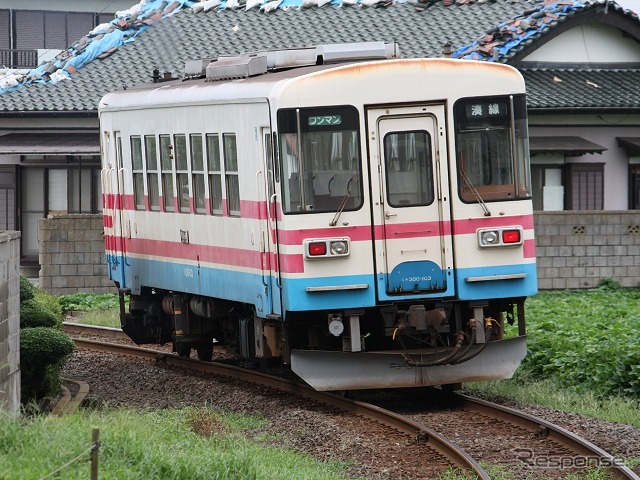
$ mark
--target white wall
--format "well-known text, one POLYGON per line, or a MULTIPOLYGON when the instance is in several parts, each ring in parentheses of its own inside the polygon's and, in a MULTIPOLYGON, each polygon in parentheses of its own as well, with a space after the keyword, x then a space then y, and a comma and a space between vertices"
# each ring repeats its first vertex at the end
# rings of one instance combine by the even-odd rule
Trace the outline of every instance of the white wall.
POLYGON ((623 35, 621 31, 608 25, 592 23, 579 26, 561 34, 552 40, 545 44, 523 59, 523 62, 548 62, 565 64, 578 63, 582 64, 599 63, 640 62, 640 45, 632 39, 623 35))

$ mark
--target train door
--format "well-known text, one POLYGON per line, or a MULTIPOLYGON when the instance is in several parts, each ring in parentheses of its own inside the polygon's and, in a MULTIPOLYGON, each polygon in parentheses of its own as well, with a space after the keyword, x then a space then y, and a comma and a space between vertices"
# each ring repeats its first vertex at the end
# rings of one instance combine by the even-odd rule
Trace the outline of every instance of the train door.
POLYGON ((433 295, 443 296, 452 294, 454 286, 452 275, 453 261, 449 206, 449 186, 447 172, 447 147, 444 105, 430 105, 418 107, 374 108, 368 110, 369 139, 371 156, 372 179, 378 179, 380 201, 374 204, 376 254, 377 292, 379 300, 399 299, 433 295))
POLYGON ((124 217, 123 202, 124 194, 122 190, 124 183, 124 172, 122 156, 122 148, 120 132, 113 132, 112 136, 109 131, 103 133, 103 156, 108 160, 103 165, 102 175, 103 213, 105 229, 105 243, 110 279, 118 283, 120 287, 125 287, 125 272, 124 268, 125 258, 123 229, 124 217))
POLYGON ((263 156, 266 173, 265 177, 266 185, 266 213, 265 217, 266 221, 261 231, 264 248, 261 249, 261 259, 263 282, 268 293, 269 303, 266 313, 281 314, 281 304, 277 249, 277 213, 275 197, 276 187, 275 183, 279 180, 276 170, 276 165, 274 161, 271 131, 269 127, 262 127, 261 132, 263 156))

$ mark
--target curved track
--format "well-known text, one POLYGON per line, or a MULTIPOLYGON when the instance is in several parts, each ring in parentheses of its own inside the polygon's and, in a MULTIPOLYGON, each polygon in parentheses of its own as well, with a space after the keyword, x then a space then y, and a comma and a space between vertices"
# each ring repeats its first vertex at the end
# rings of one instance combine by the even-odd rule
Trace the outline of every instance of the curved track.
MULTIPOLYGON (((334 394, 316 391, 310 387, 281 378, 227 364, 212 362, 204 362, 151 349, 81 338, 74 338, 76 345, 80 349, 132 356, 172 366, 234 378, 287 392, 367 418, 409 435, 418 443, 425 443, 456 467, 472 471, 481 479, 491 478, 478 462, 458 445, 443 435, 417 421, 366 402, 348 399, 334 394)), ((464 395, 452 395, 451 402, 457 407, 473 411, 514 425, 548 438, 565 447, 579 456, 597 460, 614 479, 640 480, 638 476, 611 455, 590 442, 564 429, 545 420, 493 403, 464 395)), ((69 333, 121 339, 129 338, 120 330, 107 328, 65 323, 64 328, 69 333)))

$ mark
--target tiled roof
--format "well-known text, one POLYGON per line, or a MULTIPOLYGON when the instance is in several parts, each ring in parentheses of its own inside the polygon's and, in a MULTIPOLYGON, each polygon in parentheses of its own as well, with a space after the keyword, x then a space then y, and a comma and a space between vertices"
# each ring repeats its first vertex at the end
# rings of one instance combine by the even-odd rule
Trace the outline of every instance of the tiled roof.
POLYGON ((600 5, 607 5, 607 10, 618 11, 638 20, 637 14, 607 0, 544 0, 537 3, 534 8, 525 10, 510 18, 500 22, 496 27, 488 31, 473 42, 460 48, 453 53, 453 57, 476 60, 507 62, 515 55, 524 49, 536 39, 567 19, 582 12, 600 5))
POLYGON ((627 110, 631 108, 640 110, 640 69, 577 69, 525 68, 520 70, 525 79, 527 90, 527 100, 529 109, 534 110, 539 109, 568 111, 589 110, 593 111, 605 107, 610 110, 627 110))
MULTIPOLYGON (((268 1, 247 0, 243 9, 229 8, 234 0, 219 3, 217 7, 196 13, 188 0, 179 0, 174 14, 154 23, 152 27, 138 23, 138 33, 116 48, 111 47, 110 55, 89 62, 65 79, 55 84, 35 83, 0 94, 0 114, 54 112, 86 112, 94 115, 99 101, 106 92, 150 81, 154 69, 172 72, 178 77, 182 74, 185 61, 190 59, 274 48, 296 47, 316 44, 381 40, 398 43, 402 57, 441 57, 444 43, 451 42, 455 51, 462 47, 478 45, 500 24, 518 21, 519 16, 547 8, 552 0, 425 0, 421 3, 363 0, 352 6, 345 0, 335 0, 321 7, 322 0, 282 0, 271 13, 266 13, 268 1), (291 4, 316 5, 308 8, 290 8, 291 4)), ((579 4, 581 12, 590 5, 594 8, 608 0, 553 0, 557 3, 579 4)), ((541 103, 551 91, 543 81, 544 88, 537 97, 541 103)), ((612 10, 623 15, 633 15, 611 3, 612 10)), ((210 0, 197 5, 198 9, 216 4, 217 0, 210 0)), ((578 11, 575 7, 567 16, 578 11)), ((522 49, 522 41, 515 48, 522 49)), ((146 4, 155 5, 159 0, 146 4)), ((564 98, 574 99, 573 94, 564 98)), ((545 34, 536 30, 536 35, 545 34)))

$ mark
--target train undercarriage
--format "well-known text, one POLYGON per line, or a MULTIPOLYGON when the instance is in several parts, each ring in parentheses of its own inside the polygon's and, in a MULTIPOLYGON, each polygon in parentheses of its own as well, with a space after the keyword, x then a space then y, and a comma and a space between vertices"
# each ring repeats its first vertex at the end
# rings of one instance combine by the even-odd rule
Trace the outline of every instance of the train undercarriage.
POLYGON ((130 295, 128 291, 120 290, 120 313, 122 328, 137 344, 172 344, 177 355, 189 357, 194 349, 200 360, 211 361, 215 344, 238 357, 243 365, 266 366, 271 363, 289 364, 295 373, 317 390, 340 390, 458 384, 467 381, 510 378, 526 354, 524 298, 463 302, 400 302, 377 307, 336 311, 290 312, 285 322, 278 316, 259 318, 251 306, 229 301, 143 287, 139 295, 130 295), (518 324, 518 336, 504 339, 505 323, 518 324), (129 308, 125 308, 128 294, 129 308))

